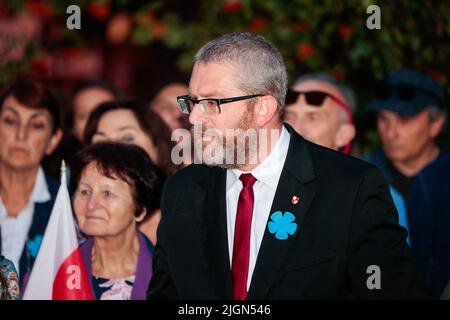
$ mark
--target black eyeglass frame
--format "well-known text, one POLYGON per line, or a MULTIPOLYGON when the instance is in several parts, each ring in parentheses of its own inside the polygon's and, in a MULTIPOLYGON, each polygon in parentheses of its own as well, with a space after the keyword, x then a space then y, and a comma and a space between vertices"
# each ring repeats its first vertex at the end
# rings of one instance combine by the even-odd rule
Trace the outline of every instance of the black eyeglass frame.
POLYGON ((188 95, 178 96, 177 99, 181 112, 186 114, 190 114, 195 104, 199 104, 203 101, 213 101, 217 103, 218 111, 217 115, 221 113, 221 104, 224 104, 239 101, 250 99, 263 96, 265 95, 261 94, 253 94, 255 95, 250 95, 219 99, 215 98, 196 99, 188 95), (192 105, 189 103, 191 101, 192 105), (185 103, 185 106, 182 104, 185 103))

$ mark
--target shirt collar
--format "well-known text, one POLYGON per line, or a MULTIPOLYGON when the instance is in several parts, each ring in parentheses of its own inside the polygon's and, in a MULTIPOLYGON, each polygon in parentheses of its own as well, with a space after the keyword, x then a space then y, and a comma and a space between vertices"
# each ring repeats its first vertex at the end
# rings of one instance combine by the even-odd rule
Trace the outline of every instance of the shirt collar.
POLYGON ((30 197, 30 201, 33 202, 46 202, 50 200, 51 198, 48 188, 48 187, 42 167, 39 167, 36 178, 35 184, 32 192, 30 197))
MULTIPOLYGON (((288 151, 290 140, 290 135, 283 124, 280 136, 275 146, 270 153, 267 158, 254 169, 251 172, 254 177, 274 190, 276 190, 278 182, 288 151)), ((241 174, 245 172, 238 169, 227 169, 227 190, 232 187, 241 174)))
MULTIPOLYGON (((49 192, 48 187, 43 170, 40 166, 39 168, 36 177, 35 183, 31 194, 29 200, 28 205, 31 203, 41 203, 49 201, 52 198, 49 192)), ((0 217, 6 217, 7 214, 0 196, 0 217)))

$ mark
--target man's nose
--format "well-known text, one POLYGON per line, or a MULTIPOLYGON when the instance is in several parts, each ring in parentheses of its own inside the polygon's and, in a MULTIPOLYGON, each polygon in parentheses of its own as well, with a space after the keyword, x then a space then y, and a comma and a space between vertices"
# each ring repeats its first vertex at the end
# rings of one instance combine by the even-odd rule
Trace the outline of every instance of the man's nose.
POLYGON ((189 122, 193 125, 205 122, 205 117, 203 113, 200 109, 200 106, 197 104, 195 104, 190 114, 189 115, 189 122))
POLYGON ((190 116, 185 114, 182 114, 177 118, 180 128, 189 129, 191 127, 189 117, 190 119, 190 116))

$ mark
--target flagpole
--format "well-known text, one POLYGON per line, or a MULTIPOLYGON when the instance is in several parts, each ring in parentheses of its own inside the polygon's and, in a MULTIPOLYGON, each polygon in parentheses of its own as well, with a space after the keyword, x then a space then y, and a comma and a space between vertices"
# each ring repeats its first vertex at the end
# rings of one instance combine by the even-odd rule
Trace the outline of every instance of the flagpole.
POLYGON ((65 186, 67 184, 66 175, 67 169, 66 164, 64 158, 61 162, 60 175, 61 173, 61 184, 63 184, 64 182, 65 186))

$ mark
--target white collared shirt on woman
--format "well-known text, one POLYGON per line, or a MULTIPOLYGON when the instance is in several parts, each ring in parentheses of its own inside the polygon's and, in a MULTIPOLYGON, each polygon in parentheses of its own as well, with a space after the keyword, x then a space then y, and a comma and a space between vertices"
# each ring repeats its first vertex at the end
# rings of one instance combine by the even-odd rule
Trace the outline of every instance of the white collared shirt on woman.
POLYGON ((32 223, 35 203, 41 203, 49 201, 51 198, 48 188, 43 169, 39 166, 34 186, 27 205, 24 209, 21 210, 17 217, 12 217, 8 216, 6 209, 0 196, 0 215, 1 237, 1 254, 13 262, 18 273, 20 258, 27 240, 28 233, 32 223))

